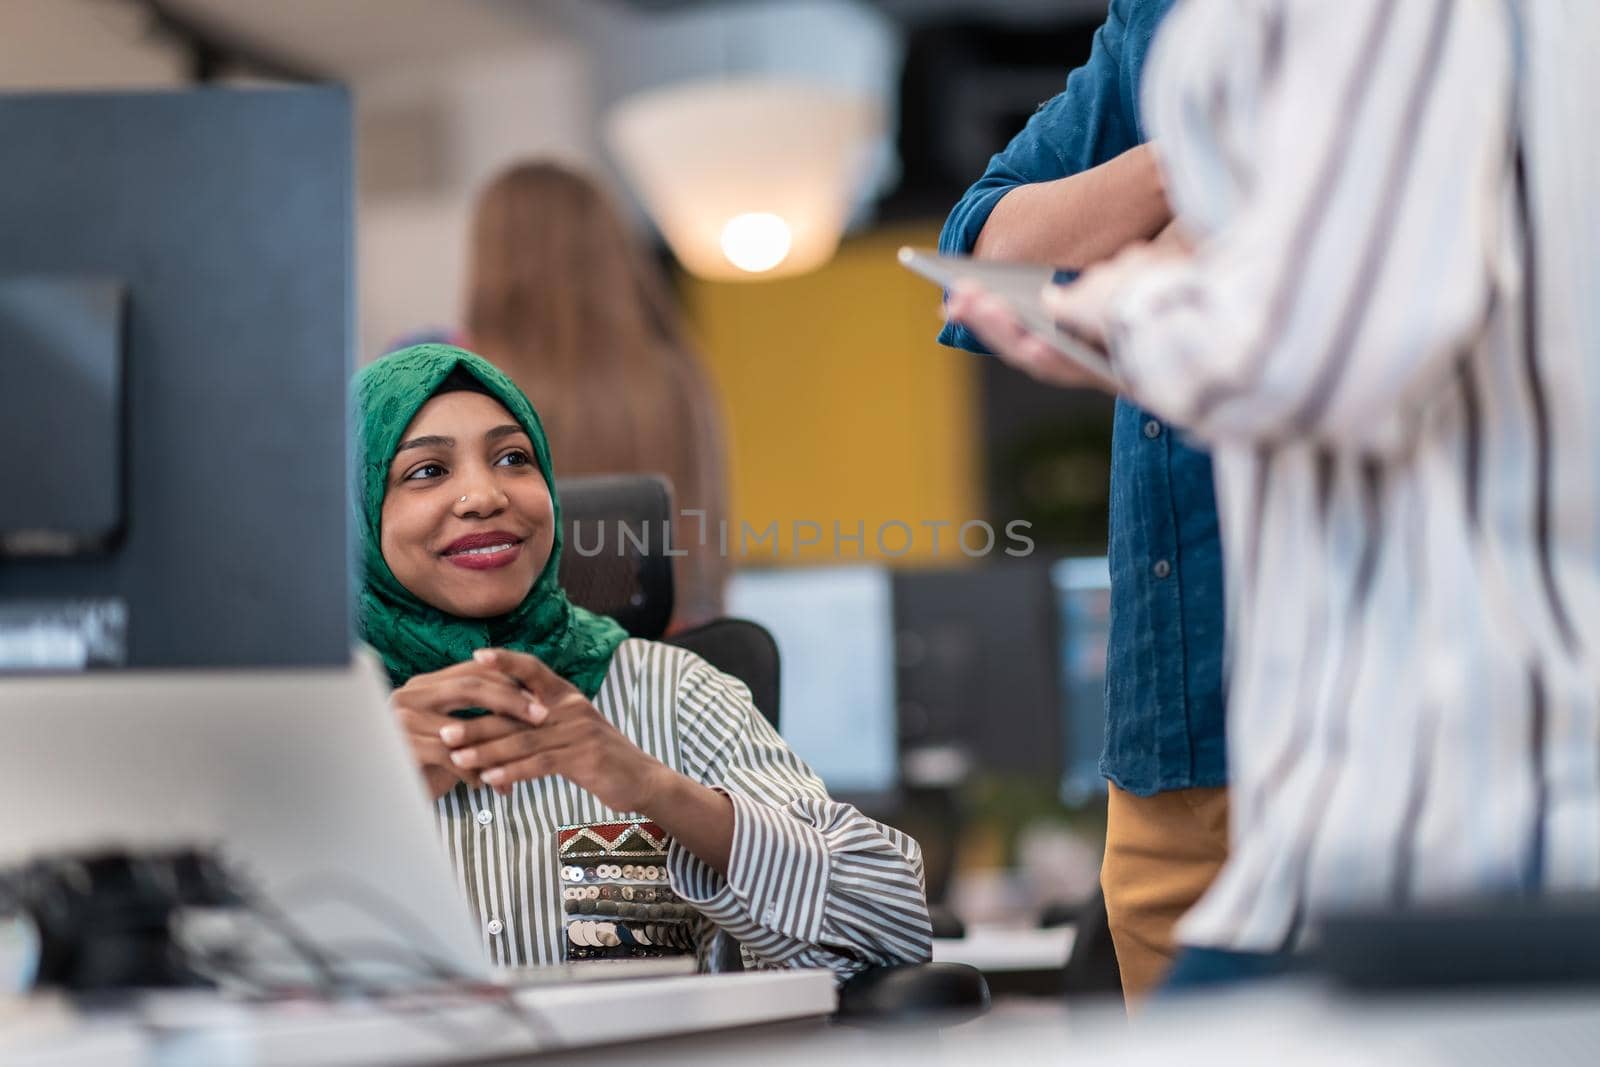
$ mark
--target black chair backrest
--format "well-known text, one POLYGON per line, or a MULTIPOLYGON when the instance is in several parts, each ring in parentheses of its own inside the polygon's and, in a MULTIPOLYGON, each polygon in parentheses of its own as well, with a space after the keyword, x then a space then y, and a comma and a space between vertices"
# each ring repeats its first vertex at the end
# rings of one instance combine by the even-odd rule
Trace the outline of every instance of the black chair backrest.
POLYGON ((696 653, 717 669, 744 682, 749 689, 756 707, 776 730, 780 726, 779 711, 780 658, 776 643, 770 632, 756 622, 735 618, 722 618, 667 637, 665 641, 696 653))
POLYGON ((671 484, 661 475, 611 475, 556 480, 556 491, 561 504, 564 550, 558 576, 571 601, 592 611, 614 617, 631 636, 658 640, 666 629, 672 613, 674 595, 671 559, 665 555, 665 531, 672 515, 671 484))
POLYGON ((570 599, 581 607, 614 617, 632 637, 666 641, 696 653, 716 668, 739 679, 749 688, 756 706, 775 729, 778 725, 780 655, 772 635, 763 627, 749 620, 722 618, 663 638, 674 604, 671 558, 666 555, 666 531, 672 512, 671 485, 660 475, 610 475, 556 480, 562 509, 565 546, 559 577, 570 599))

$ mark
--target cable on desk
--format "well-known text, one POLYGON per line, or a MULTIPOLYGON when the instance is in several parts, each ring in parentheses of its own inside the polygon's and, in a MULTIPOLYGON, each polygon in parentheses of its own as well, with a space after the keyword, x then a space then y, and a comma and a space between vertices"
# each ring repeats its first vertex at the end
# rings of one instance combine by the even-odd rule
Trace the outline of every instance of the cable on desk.
MULTIPOLYGON (((364 982, 347 973, 352 964, 381 961, 409 965, 410 974, 440 983, 426 989, 433 996, 465 993, 471 998, 489 1001, 509 1019, 522 1027, 542 1045, 554 1042, 556 1029, 537 1011, 517 1001, 512 989, 483 983, 413 945, 415 941, 428 935, 413 913, 381 891, 343 875, 327 875, 304 882, 280 896, 302 907, 319 900, 343 904, 375 917, 405 942, 403 951, 389 946, 374 954, 370 942, 317 943, 280 908, 257 894, 244 894, 248 912, 273 932, 319 976, 321 994, 332 997, 350 992, 386 1010, 400 1010, 392 1006, 396 996, 406 993, 364 982), (363 955, 353 955, 353 944, 367 950, 363 955)), ((433 1020, 436 1029, 452 1030, 433 1020)), ((415 1014, 401 1012, 406 1019, 416 1018, 415 1014)), ((481 1035, 468 1035, 475 1041, 481 1035)))

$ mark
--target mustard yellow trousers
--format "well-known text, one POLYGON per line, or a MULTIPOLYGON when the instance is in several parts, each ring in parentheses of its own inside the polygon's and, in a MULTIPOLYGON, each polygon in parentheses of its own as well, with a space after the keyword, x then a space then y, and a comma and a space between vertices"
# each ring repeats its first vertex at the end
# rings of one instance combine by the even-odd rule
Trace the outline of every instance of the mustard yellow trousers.
POLYGON ((1101 875, 1109 926, 1119 966, 1124 993, 1130 1006, 1160 983, 1176 953, 1174 926, 1208 888, 1228 853, 1228 802, 1225 788, 1192 788, 1139 797, 1109 784, 1106 848, 1101 875))

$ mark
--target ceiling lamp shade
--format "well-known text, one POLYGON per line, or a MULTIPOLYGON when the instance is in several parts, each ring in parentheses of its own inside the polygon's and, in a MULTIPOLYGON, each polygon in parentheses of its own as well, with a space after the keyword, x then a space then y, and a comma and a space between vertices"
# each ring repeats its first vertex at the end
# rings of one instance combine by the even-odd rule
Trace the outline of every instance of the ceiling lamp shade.
POLYGON ((607 116, 605 137, 623 172, 681 264, 694 275, 711 280, 745 280, 798 274, 822 266, 834 253, 883 130, 882 108, 870 98, 808 85, 760 80, 722 80, 682 84, 637 94, 620 101, 607 116))

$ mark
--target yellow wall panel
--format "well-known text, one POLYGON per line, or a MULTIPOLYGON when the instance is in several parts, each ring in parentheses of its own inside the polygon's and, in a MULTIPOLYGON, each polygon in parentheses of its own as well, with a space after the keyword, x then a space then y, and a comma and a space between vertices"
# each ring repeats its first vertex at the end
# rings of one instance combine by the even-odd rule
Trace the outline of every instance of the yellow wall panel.
MULTIPOLYGON (((741 523, 758 533, 777 523, 777 542, 749 543, 749 565, 865 559, 926 563, 934 560, 932 523, 982 519, 976 357, 937 345, 939 290, 899 266, 894 253, 901 244, 933 245, 936 227, 883 228, 846 241, 828 266, 805 276, 766 282, 720 283, 683 279, 686 306, 723 403, 731 452, 730 549, 737 557, 741 523), (864 545, 834 540, 835 522, 847 536, 864 527, 864 545), (821 529, 819 544, 796 545, 815 531, 795 523, 815 522, 821 529)), ((939 560, 961 561, 953 525, 940 531, 939 560)))

